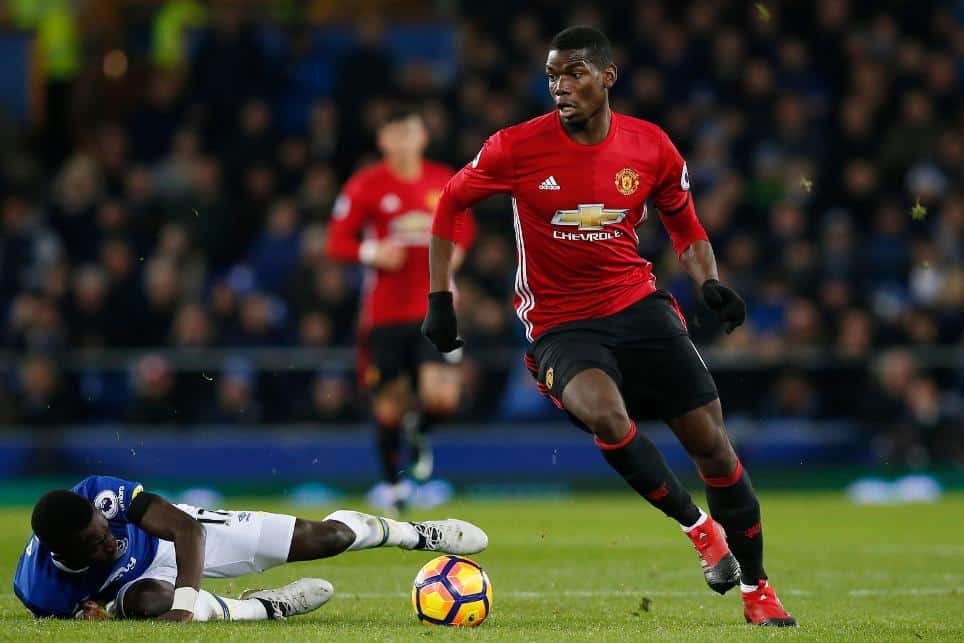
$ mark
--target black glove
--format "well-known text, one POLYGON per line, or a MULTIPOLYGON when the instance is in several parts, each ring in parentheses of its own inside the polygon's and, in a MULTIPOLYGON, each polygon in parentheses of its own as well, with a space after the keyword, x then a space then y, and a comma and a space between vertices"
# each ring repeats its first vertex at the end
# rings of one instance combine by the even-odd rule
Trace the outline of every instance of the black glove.
POLYGON ((721 321, 727 324, 725 330, 727 334, 732 333, 734 329, 743 324, 746 318, 746 305, 743 299, 733 290, 723 285, 717 279, 709 279, 703 283, 702 290, 704 301, 707 306, 718 314, 721 321))
POLYGON ((421 327, 422 334, 442 353, 448 353, 462 347, 464 343, 462 339, 458 337, 458 331, 452 293, 448 290, 428 293, 428 310, 421 327))

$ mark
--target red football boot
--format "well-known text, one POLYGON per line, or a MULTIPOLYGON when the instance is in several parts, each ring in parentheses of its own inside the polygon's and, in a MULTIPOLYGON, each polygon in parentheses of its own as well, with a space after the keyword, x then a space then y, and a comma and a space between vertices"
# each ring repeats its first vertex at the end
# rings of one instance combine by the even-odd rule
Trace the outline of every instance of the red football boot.
POLYGON ((775 627, 788 627, 797 625, 796 619, 786 612, 767 580, 763 579, 759 581, 757 588, 749 592, 741 592, 744 604, 744 613, 746 621, 755 625, 775 627))
POLYGON ((705 522, 686 533, 692 542, 698 553, 703 569, 704 578, 711 589, 721 594, 725 593, 740 582, 740 568, 737 561, 729 549, 723 527, 707 514, 705 522))

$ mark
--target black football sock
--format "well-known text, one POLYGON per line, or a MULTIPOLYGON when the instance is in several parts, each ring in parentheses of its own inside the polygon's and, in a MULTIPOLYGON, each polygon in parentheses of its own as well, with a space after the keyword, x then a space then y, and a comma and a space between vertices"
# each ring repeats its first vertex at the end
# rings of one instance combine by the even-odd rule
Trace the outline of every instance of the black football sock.
POLYGON ((423 411, 419 414, 416 427, 416 431, 419 436, 423 436, 428 435, 435 426, 446 419, 446 416, 429 412, 423 411))
POLYGON ((402 456, 402 436, 401 427, 397 425, 386 425, 376 422, 377 438, 377 444, 380 462, 382 467, 384 480, 391 484, 396 484, 401 480, 402 456))
POLYGON ((763 541, 760 506, 748 475, 743 469, 742 464, 738 462, 736 470, 729 476, 714 478, 704 477, 708 506, 711 515, 725 530, 729 547, 741 566, 741 582, 746 585, 755 585, 762 579, 767 579, 763 566, 763 541))
POLYGON ((637 432, 635 422, 631 421, 629 434, 619 444, 607 444, 595 439, 596 444, 611 467, 615 469, 637 493, 658 509, 685 526, 694 524, 700 518, 700 511, 693 502, 689 494, 669 467, 659 450, 647 437, 637 432))

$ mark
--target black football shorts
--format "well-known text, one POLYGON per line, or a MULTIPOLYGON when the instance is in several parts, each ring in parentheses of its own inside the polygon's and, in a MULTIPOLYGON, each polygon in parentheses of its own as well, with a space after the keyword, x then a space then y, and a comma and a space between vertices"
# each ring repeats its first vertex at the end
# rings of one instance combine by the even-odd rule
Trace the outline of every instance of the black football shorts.
MULTIPOLYGON (((562 392, 573 377, 584 369, 597 368, 607 373, 619 387, 630 417, 636 420, 673 419, 718 398, 717 386, 690 337, 676 302, 668 292, 659 290, 610 317, 564 323, 548 330, 529 346, 525 359, 530 373, 536 378, 540 391, 562 408, 562 392)), ((586 428, 573 417, 579 428, 586 428)))
POLYGON ((370 330, 364 343, 364 350, 367 355, 363 357, 364 381, 370 390, 377 390, 381 385, 390 382, 403 375, 410 377, 413 383, 417 382, 419 367, 425 363, 445 363, 449 361, 422 335, 419 322, 410 323, 381 325, 370 330))

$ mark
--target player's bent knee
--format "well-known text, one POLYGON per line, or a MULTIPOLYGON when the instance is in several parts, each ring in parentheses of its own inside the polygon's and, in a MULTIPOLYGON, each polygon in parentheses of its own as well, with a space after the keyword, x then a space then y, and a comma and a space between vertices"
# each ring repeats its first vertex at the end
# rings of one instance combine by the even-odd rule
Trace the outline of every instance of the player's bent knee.
POLYGON ((432 415, 441 416, 448 416, 454 414, 458 406, 458 396, 456 392, 456 395, 426 395, 422 397, 421 404, 423 411, 432 415))
POLYGON ((402 403, 392 397, 386 396, 375 400, 373 406, 373 414, 378 424, 382 426, 397 426, 401 424, 404 410, 402 403))
POLYGON ((738 457, 735 452, 721 427, 712 440, 708 440, 705 444, 698 446, 691 455, 701 474, 705 477, 720 477, 729 476, 737 469, 738 457))
POLYGON ((323 522, 324 530, 320 537, 326 549, 334 555, 345 551, 353 544, 357 537, 354 531, 342 522, 333 520, 323 522))
POLYGON ((123 603, 123 617, 131 619, 146 619, 155 618, 169 611, 173 603, 174 587, 169 583, 154 579, 143 579, 132 584, 126 591, 122 599, 123 603))
POLYGON ((723 447, 714 452, 713 454, 705 456, 696 456, 694 459, 701 474, 705 477, 709 477, 716 478, 729 476, 735 471, 738 465, 738 458, 734 451, 727 441, 723 447))
POLYGON ((582 416, 578 416, 593 432, 601 442, 612 444, 620 442, 628 435, 630 427, 629 419, 620 407, 613 408, 599 408, 591 409, 582 416))
POLYGON ((289 552, 288 562, 293 562, 318 559, 337 555, 347 550, 353 543, 356 537, 355 532, 349 527, 338 519, 338 511, 321 521, 312 521, 300 519, 296 519, 292 542, 289 552))
POLYGON ((319 557, 333 556, 345 551, 355 542, 356 534, 352 529, 342 522, 335 519, 310 523, 312 528, 312 536, 319 550, 319 557))

